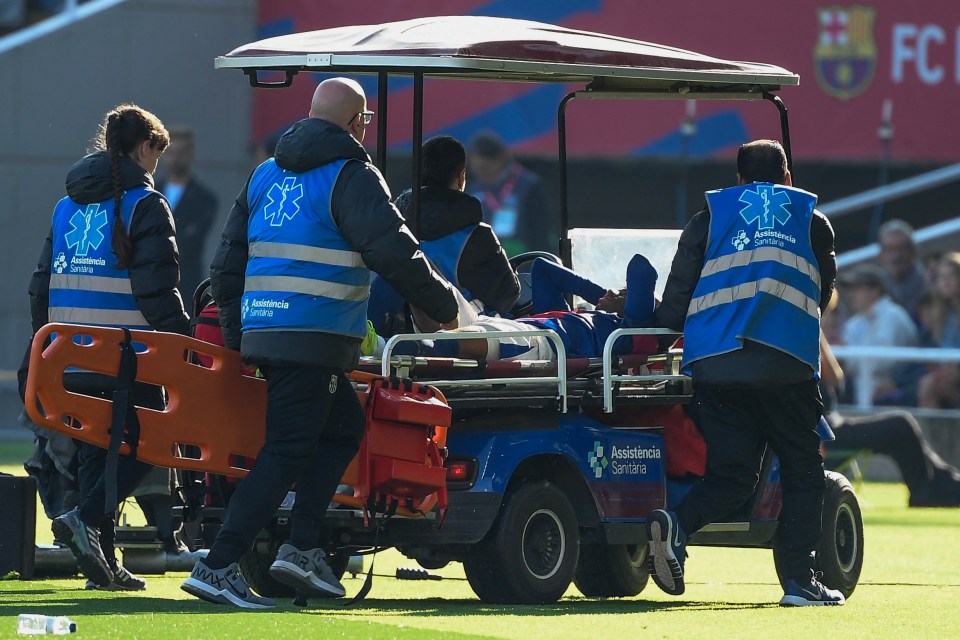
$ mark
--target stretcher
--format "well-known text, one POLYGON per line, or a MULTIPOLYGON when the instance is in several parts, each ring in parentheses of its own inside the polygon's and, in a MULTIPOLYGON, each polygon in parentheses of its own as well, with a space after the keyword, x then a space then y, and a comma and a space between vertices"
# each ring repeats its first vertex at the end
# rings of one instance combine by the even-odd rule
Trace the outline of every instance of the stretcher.
MULTIPOLYGON (((164 387, 168 399, 163 411, 137 407, 140 428, 135 451, 139 460, 155 465, 243 478, 250 469, 242 461, 255 459, 265 439, 266 380, 244 374, 238 352, 180 335, 146 331, 129 331, 130 339, 138 345, 136 381, 164 387)), ((357 371, 350 374, 366 416, 366 433, 359 452, 344 474, 343 483, 353 487, 354 495, 337 495, 334 502, 365 510, 393 502, 397 513, 414 518, 446 504, 446 480, 443 457, 451 412, 441 392, 432 387, 357 371)), ((35 424, 105 448, 109 446, 112 403, 102 398, 70 392, 64 387, 64 373, 69 369, 116 376, 125 335, 122 329, 53 323, 45 326, 34 336, 26 393, 26 410, 35 424)), ((130 454, 131 442, 123 441, 120 454, 130 454)))

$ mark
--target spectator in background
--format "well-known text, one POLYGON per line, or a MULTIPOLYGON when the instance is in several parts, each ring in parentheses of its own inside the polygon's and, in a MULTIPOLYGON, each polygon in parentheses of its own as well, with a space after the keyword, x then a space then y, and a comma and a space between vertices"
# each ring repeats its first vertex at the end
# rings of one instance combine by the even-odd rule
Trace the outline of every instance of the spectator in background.
POLYGON ((912 315, 916 313, 918 300, 927 288, 923 270, 918 260, 917 251, 913 239, 914 228, 901 219, 893 219, 883 224, 879 229, 878 236, 880 251, 880 263, 883 268, 886 291, 892 300, 912 315))
POLYGON ((500 239, 508 255, 514 256, 527 251, 539 250, 557 253, 557 235, 555 228, 555 217, 548 206, 540 177, 523 167, 515 161, 501 139, 493 132, 481 132, 474 137, 469 147, 470 194, 480 200, 483 210, 483 220, 489 224, 500 239))
POLYGON ((924 274, 924 279, 925 293, 932 295, 936 282, 939 264, 943 256, 943 252, 939 251, 925 254, 922 260, 922 267, 924 274))
MULTIPOLYGON (((917 346, 917 328, 907 312, 887 295, 884 280, 884 271, 874 264, 859 264, 840 274, 839 281, 841 298, 852 314, 842 327, 842 339, 844 344, 852 346, 917 346)), ((896 363, 878 361, 872 364, 871 389, 871 399, 890 393, 896 388, 893 378, 896 363)), ((868 365, 852 358, 846 365, 846 371, 858 382, 858 375, 868 365)))
POLYGON ((279 137, 274 135, 270 135, 250 144, 250 152, 253 159, 253 169, 274 156, 275 150, 279 137))
MULTIPOLYGON (((897 364, 892 374, 892 389, 888 391, 879 393, 874 399, 874 405, 910 406, 914 407, 918 406, 918 391, 921 379, 930 371, 927 363, 914 361, 905 361, 897 364)), ((937 344, 929 327, 932 326, 934 299, 932 290, 928 290, 918 300, 915 320, 917 328, 917 347, 924 348, 936 348, 937 344)))
POLYGON ((916 419, 907 411, 889 411, 846 419, 837 410, 837 393, 843 389, 844 374, 825 337, 821 333, 821 391, 824 401, 824 416, 835 435, 835 440, 825 443, 826 449, 867 450, 892 458, 909 490, 909 507, 960 507, 960 471, 943 460, 934 450, 924 435, 916 419))
POLYGON ((20 28, 25 25, 26 19, 26 0, 0 0, 0 35, 20 28))
POLYGON ((420 241, 420 248, 446 279, 457 287, 468 302, 473 303, 478 311, 489 310, 503 315, 512 309, 520 293, 520 284, 494 230, 484 222, 481 205, 477 198, 464 193, 466 182, 466 153, 462 143, 449 136, 437 136, 423 144, 419 212, 412 209, 412 191, 408 189, 397 197, 395 204, 407 220, 408 226, 420 241))
MULTIPOLYGON (((960 348, 960 253, 950 252, 942 257, 937 268, 936 277, 929 315, 930 330, 935 346, 941 348, 960 348)), ((954 362, 946 362, 934 366, 920 381, 918 389, 918 405, 923 408, 954 408, 960 406, 960 366, 954 362)))
POLYGON ((169 128, 170 144, 164 157, 165 176, 157 183, 157 190, 165 195, 173 212, 176 228, 181 274, 179 289, 184 300, 191 301, 198 284, 209 276, 204 248, 207 235, 216 215, 217 200, 213 192, 197 180, 193 174, 192 169, 196 154, 193 131, 188 127, 180 125, 169 128))

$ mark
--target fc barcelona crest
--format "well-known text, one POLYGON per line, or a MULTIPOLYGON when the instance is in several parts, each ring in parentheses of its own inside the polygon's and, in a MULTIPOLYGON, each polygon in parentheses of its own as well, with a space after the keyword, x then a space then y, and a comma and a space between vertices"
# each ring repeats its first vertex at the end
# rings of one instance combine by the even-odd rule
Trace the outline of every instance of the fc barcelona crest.
POLYGON ((861 6, 831 6, 817 9, 819 29, 817 45, 814 50, 815 71, 818 83, 827 94, 844 101, 856 96, 865 91, 872 81, 875 73, 877 53, 874 36, 875 9, 861 6))

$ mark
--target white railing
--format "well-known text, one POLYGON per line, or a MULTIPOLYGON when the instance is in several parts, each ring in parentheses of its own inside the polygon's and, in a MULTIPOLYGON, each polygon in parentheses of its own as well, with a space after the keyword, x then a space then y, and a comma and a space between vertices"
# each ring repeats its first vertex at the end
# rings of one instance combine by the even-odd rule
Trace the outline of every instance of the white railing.
MULTIPOLYGON (((420 334, 397 334, 388 339, 384 348, 381 375, 387 377, 391 375, 391 366, 396 363, 393 349, 398 342, 405 341, 436 340, 468 340, 530 337, 537 336, 545 336, 550 340, 556 353, 557 376, 499 378, 495 379, 495 384, 522 385, 552 383, 557 385, 562 412, 567 413, 567 402, 566 355, 565 347, 558 334, 550 329, 539 329, 524 331, 471 332, 444 332, 420 334)), ((442 388, 448 386, 469 386, 490 385, 491 379, 458 380, 431 380, 429 384, 442 388)))
POLYGON ((882 187, 878 187, 852 196, 824 204, 818 207, 824 214, 833 219, 852 212, 884 202, 925 190, 960 179, 960 163, 958 163, 890 184, 882 187))
POLYGON ((837 345, 830 348, 839 360, 856 361, 859 366, 854 378, 856 406, 860 408, 871 408, 874 389, 873 377, 877 364, 893 362, 897 363, 910 362, 941 363, 960 362, 960 349, 951 349, 875 346, 853 346, 837 345))
POLYGON ((618 339, 623 336, 641 335, 672 336, 676 338, 681 337, 681 333, 669 329, 643 328, 621 328, 615 330, 608 336, 603 349, 603 390, 604 412, 610 413, 614 410, 613 399, 613 389, 616 382, 627 382, 631 381, 648 382, 656 382, 672 380, 688 380, 688 376, 680 374, 679 367, 682 356, 682 349, 671 349, 668 353, 668 364, 669 372, 652 375, 645 375, 613 374, 613 349, 618 339))

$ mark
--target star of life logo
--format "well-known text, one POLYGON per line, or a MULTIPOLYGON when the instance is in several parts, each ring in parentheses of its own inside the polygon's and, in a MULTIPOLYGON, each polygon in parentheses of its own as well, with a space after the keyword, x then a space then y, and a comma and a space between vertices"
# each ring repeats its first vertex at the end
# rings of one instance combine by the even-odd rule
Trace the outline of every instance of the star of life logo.
POLYGON ((271 226, 277 227, 282 226, 285 221, 294 218, 300 210, 299 200, 304 196, 303 184, 294 177, 285 177, 282 182, 274 183, 267 192, 268 203, 264 206, 264 216, 271 226))
POLYGON ((731 242, 738 252, 742 250, 746 247, 746 245, 750 243, 750 239, 744 230, 740 230, 737 235, 732 238, 731 242))
POLYGON ((86 257, 90 249, 98 250, 105 237, 102 230, 108 223, 107 212, 99 208, 100 204, 89 204, 84 211, 79 209, 71 216, 70 223, 72 229, 66 233, 65 238, 69 249, 75 249, 75 256, 86 257))
POLYGON ((604 455, 604 449, 600 441, 595 441, 593 449, 588 455, 588 462, 590 467, 594 474, 594 477, 598 479, 602 476, 603 470, 607 467, 609 463, 607 459, 604 455))
POLYGON ((792 202, 789 193, 784 189, 772 184, 755 184, 741 193, 739 201, 744 204, 739 213, 742 219, 749 225, 757 224, 757 230, 752 238, 755 247, 768 246, 785 247, 787 243, 796 245, 796 238, 791 235, 777 230, 777 226, 783 226, 791 219, 791 213, 788 207, 792 202))

